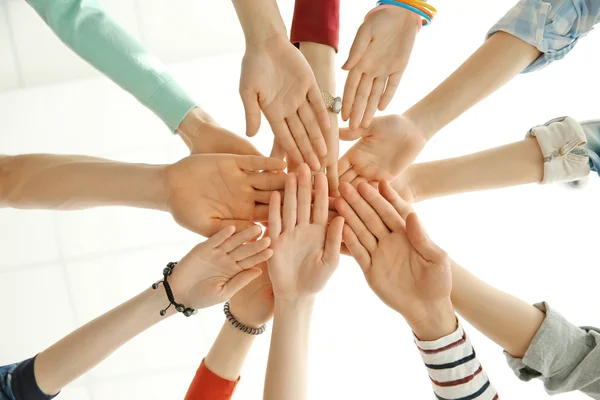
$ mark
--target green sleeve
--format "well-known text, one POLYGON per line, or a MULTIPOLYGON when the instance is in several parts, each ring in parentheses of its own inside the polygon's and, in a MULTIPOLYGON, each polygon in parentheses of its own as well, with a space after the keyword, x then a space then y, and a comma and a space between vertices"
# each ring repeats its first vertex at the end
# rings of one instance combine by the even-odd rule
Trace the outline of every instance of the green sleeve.
POLYGON ((101 4, 95 0, 28 0, 28 2, 62 41, 77 54, 125 90, 134 96, 165 122, 173 133, 185 116, 196 104, 167 71, 164 65, 131 36, 114 20, 106 14, 101 4))

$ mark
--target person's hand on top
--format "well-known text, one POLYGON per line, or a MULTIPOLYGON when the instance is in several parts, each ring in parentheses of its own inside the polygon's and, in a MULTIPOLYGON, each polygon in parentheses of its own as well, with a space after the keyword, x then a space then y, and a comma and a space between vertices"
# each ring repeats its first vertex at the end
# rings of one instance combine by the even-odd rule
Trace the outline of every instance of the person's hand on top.
POLYGON ((340 159, 338 163, 338 172, 340 176, 340 182, 349 182, 355 186, 361 182, 388 180, 392 179, 412 163, 427 142, 417 126, 407 117, 399 115, 390 115, 375 118, 369 128, 362 128, 355 130, 350 130, 346 128, 340 129, 340 140, 354 140, 361 138, 340 159))
POLYGON ((344 121, 350 119, 350 129, 368 128, 377 109, 384 110, 390 102, 396 91, 403 73, 408 63, 416 36, 420 26, 419 17, 412 12, 399 7, 387 7, 375 11, 367 17, 359 29, 351 49, 348 59, 342 68, 349 71, 343 94, 342 117, 344 121))
POLYGON ((247 156, 223 154, 190 155, 172 165, 167 166, 164 175, 166 208, 180 225, 204 236, 210 236, 227 225, 234 225, 240 230, 252 225, 252 221, 261 222, 268 220, 268 205, 272 191, 283 190, 285 183, 285 175, 265 171, 283 171, 285 164, 282 160, 257 156, 247 156))
POLYGON ((258 42, 248 43, 242 63, 242 69, 239 89, 246 113, 247 135, 254 136, 259 130, 261 119, 261 109, 269 123, 278 143, 290 159, 297 163, 306 162, 313 171, 318 171, 320 167, 319 158, 326 155, 327 149, 323 133, 330 127, 329 116, 311 68, 299 50, 283 35, 277 34, 258 42))

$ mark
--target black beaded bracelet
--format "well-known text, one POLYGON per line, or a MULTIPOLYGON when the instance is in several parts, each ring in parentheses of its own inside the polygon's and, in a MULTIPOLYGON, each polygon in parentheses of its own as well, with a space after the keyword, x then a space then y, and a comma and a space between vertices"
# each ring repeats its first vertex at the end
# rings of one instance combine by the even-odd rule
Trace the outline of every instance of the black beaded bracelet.
POLYGON ((169 305, 158 313, 162 316, 165 316, 168 309, 173 305, 177 312, 181 312, 187 317, 197 314, 197 310, 190 308, 176 302, 168 280, 168 276, 170 275, 177 264, 177 262, 169 262, 163 270, 163 280, 157 282, 152 285, 152 289, 156 290, 161 282, 163 284, 169 301, 169 305))
POLYGON ((229 322, 236 328, 240 330, 245 333, 252 335, 260 335, 266 331, 266 324, 264 324, 259 328, 252 328, 245 325, 240 322, 231 314, 229 300, 224 305, 223 310, 229 322))

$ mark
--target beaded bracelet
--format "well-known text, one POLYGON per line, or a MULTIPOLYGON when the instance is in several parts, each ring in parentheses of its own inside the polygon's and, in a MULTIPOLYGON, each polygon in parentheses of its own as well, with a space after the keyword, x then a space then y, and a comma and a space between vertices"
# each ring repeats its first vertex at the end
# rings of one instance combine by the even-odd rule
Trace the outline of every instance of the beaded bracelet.
POLYGON ((379 0, 376 5, 392 5, 406 9, 418 15, 423 19, 422 23, 424 26, 430 24, 433 16, 419 8, 415 7, 418 4, 410 4, 410 1, 406 2, 407 3, 403 2, 391 0, 379 0))
POLYGON ((169 262, 163 270, 163 280, 156 282, 152 285, 152 289, 156 290, 161 282, 162 282, 169 301, 169 305, 158 313, 162 316, 165 316, 168 309, 173 305, 177 312, 181 312, 187 317, 197 314, 197 310, 190 308, 176 302, 168 280, 168 276, 171 275, 173 270, 178 263, 176 262, 169 262))
POLYGON ((240 322, 231 314, 229 300, 224 305, 223 311, 230 323, 236 328, 240 330, 245 333, 252 335, 260 335, 266 331, 266 324, 264 324, 258 328, 252 328, 245 325, 240 322))

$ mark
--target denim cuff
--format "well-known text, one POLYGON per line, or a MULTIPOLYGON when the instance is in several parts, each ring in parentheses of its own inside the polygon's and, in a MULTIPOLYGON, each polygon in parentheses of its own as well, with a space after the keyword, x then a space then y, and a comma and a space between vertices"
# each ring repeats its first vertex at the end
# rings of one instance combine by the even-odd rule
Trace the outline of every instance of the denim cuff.
POLYGON ((584 146, 587 142, 582 126, 577 121, 570 117, 561 117, 549 121, 545 124, 531 128, 527 134, 527 137, 536 137, 544 158, 544 175, 541 184, 548 184, 558 182, 568 182, 583 178, 589 174, 590 170, 589 159, 587 151, 584 146))

